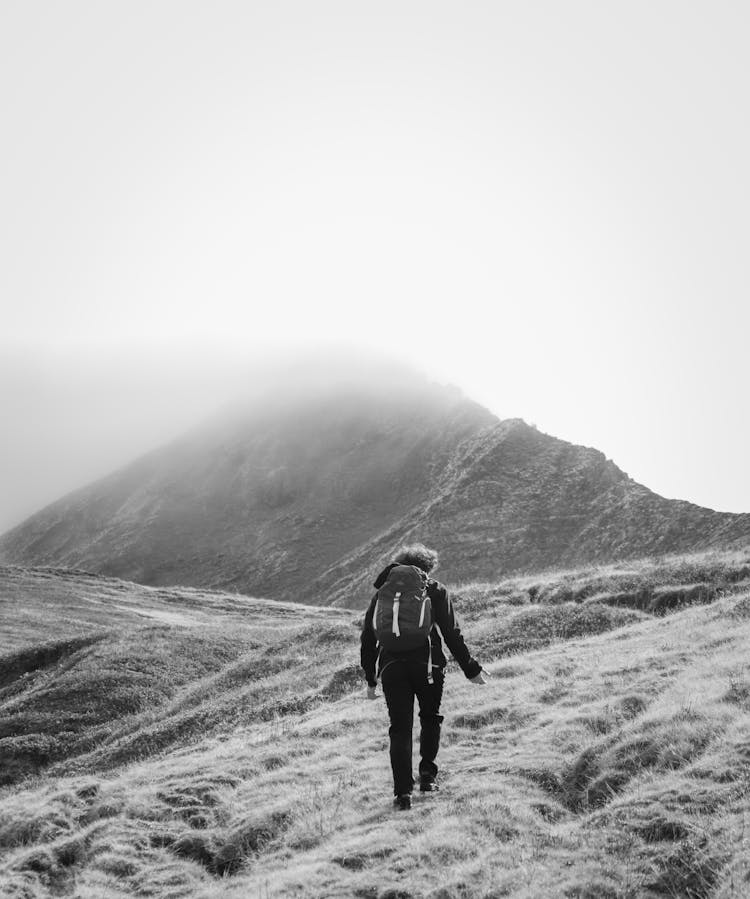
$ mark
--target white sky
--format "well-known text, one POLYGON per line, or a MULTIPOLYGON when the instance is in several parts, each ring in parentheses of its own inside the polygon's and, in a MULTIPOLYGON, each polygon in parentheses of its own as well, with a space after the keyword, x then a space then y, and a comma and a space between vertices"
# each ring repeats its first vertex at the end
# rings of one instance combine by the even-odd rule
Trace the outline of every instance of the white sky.
POLYGON ((324 2, 162 2, 12 2, 0 4, 0 286, 4 432, 0 461, 0 527, 170 435, 223 397, 230 358, 326 340, 387 347, 443 381, 452 381, 501 416, 521 416, 556 436, 598 447, 633 477, 660 493, 728 511, 750 511, 747 425, 750 200, 750 8, 745 2, 532 2, 324 2), (201 379, 184 366, 167 377, 138 375, 138 360, 158 346, 217 365, 220 373, 201 379), (94 382, 120 385, 101 390, 96 419, 84 415, 94 382), (126 360, 114 375, 104 360, 126 360))

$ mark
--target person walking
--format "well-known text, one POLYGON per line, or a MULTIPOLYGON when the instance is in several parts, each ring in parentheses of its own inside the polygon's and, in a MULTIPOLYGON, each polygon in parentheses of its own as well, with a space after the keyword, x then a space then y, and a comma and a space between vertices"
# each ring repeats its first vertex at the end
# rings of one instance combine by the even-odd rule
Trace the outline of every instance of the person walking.
POLYGON ((472 656, 464 641, 449 595, 444 585, 428 576, 437 566, 439 553, 421 544, 403 546, 374 582, 376 592, 367 609, 361 635, 361 663, 367 682, 367 699, 378 699, 377 684, 381 681, 390 719, 390 757, 394 788, 394 806, 400 810, 409 810, 414 784, 412 765, 412 734, 415 697, 419 705, 420 737, 419 788, 422 793, 438 790, 436 761, 443 718, 439 713, 443 690, 446 659, 442 646, 441 636, 466 677, 473 683, 482 685, 486 683, 482 667, 472 656))

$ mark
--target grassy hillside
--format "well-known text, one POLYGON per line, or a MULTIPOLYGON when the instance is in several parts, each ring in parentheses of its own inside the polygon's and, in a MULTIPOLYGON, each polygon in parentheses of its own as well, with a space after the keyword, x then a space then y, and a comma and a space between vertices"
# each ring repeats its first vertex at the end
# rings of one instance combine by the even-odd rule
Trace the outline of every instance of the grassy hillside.
POLYGON ((494 676, 488 687, 476 687, 452 669, 446 687, 441 794, 417 797, 410 814, 391 811, 386 712, 382 701, 366 702, 357 670, 357 630, 351 613, 290 606, 274 620, 275 604, 210 593, 207 614, 193 592, 169 595, 103 579, 100 588, 130 595, 122 618, 85 629, 85 590, 97 594, 96 581, 42 572, 7 570, 2 581, 3 621, 22 636, 0 660, 0 752, 7 785, 0 788, 0 893, 5 896, 304 897, 588 897, 683 897, 737 899, 750 895, 750 856, 747 831, 750 809, 750 552, 663 560, 462 586, 455 601, 469 642, 494 676), (34 652, 40 642, 49 647, 57 583, 70 599, 81 591, 64 653, 34 652), (34 756, 36 768, 24 768, 18 741, 48 736, 54 748, 49 757, 34 756), (38 615, 37 643, 13 591, 38 615), (167 607, 185 619, 168 622, 140 617, 167 607))
POLYGON ((297 683, 308 677, 317 660, 309 652, 307 635, 353 633, 350 617, 326 610, 217 593, 155 589, 78 572, 0 568, 0 608, 3 624, 2 645, 12 650, 0 657, 0 785, 66 763, 97 770, 177 744, 240 720, 269 719, 281 708, 300 709, 304 703, 293 693, 297 683))
POLYGON ((301 615, 315 621, 320 615, 330 618, 332 613, 298 604, 275 602, 225 592, 186 588, 155 588, 81 571, 56 568, 25 568, 0 565, 0 635, 4 652, 37 643, 51 635, 56 639, 85 635, 115 627, 154 622, 185 626, 220 625, 225 628, 267 625, 272 628, 299 622, 301 615))

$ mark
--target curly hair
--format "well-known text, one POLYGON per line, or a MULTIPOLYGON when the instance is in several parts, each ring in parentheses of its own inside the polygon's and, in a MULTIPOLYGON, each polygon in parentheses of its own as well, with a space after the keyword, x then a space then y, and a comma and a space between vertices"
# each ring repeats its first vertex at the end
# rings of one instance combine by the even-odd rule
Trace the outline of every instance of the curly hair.
POLYGON ((393 558, 393 562, 397 564, 412 565, 418 567, 427 573, 429 573, 437 567, 439 559, 437 551, 431 549, 420 543, 416 543, 402 546, 393 558))

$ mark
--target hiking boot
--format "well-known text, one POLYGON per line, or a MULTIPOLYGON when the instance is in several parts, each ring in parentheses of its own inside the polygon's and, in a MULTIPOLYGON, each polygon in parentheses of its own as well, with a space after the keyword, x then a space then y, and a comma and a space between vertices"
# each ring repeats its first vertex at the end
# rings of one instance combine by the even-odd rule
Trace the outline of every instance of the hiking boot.
POLYGON ((394 806, 397 810, 411 810, 411 794, 400 794, 395 797, 393 802, 394 806))
POLYGON ((434 777, 428 776, 420 776, 420 782, 419 786, 420 792, 435 792, 439 790, 439 786, 434 777))

